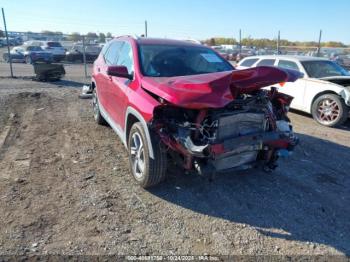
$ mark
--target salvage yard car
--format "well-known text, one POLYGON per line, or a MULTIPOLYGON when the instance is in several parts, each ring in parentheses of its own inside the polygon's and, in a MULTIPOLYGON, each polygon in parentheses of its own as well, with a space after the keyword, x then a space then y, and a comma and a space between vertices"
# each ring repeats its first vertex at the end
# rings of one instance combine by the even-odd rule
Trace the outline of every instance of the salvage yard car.
MULTIPOLYGON (((74 45, 70 50, 66 52, 66 57, 65 59, 70 62, 84 62, 83 46, 81 45, 74 45)), ((98 56, 101 50, 101 48, 97 45, 87 45, 85 48, 85 58, 87 62, 93 62, 98 56)))
POLYGON ((59 62, 65 58, 65 54, 66 52, 60 42, 50 41, 44 41, 41 43, 41 47, 45 50, 51 53, 53 57, 54 61, 59 62))
POLYGON ((146 188, 157 184, 166 178, 168 159, 180 166, 185 170, 212 178, 216 173, 255 167, 260 167, 268 171, 273 170, 279 157, 288 155, 297 143, 297 139, 292 130, 291 124, 287 116, 288 107, 292 99, 290 96, 278 93, 276 89, 269 91, 261 88, 280 82, 295 81, 301 74, 293 70, 264 67, 238 71, 211 48, 188 42, 165 39, 137 38, 127 36, 116 38, 105 45, 98 58, 94 63, 92 77, 93 109, 95 121, 99 124, 108 123, 117 133, 128 150, 132 175, 141 186, 146 188))
POLYGON ((285 56, 257 56, 245 58, 237 66, 238 69, 243 69, 260 66, 274 66, 282 68, 294 69, 304 74, 304 77, 292 83, 286 83, 280 86, 277 86, 282 93, 290 95, 294 98, 291 104, 291 108, 306 112, 312 114, 313 118, 319 123, 326 126, 333 127, 343 124, 349 118, 350 102, 350 73, 335 62, 322 58, 303 56, 285 56))
POLYGON ((53 58, 52 59, 52 54, 43 50, 40 46, 36 46, 25 45, 21 46, 13 47, 10 51, 10 56, 7 52, 3 54, 3 58, 5 62, 9 62, 9 57, 11 57, 12 62, 24 62, 28 64, 31 64, 39 61, 48 63, 52 62, 53 58))

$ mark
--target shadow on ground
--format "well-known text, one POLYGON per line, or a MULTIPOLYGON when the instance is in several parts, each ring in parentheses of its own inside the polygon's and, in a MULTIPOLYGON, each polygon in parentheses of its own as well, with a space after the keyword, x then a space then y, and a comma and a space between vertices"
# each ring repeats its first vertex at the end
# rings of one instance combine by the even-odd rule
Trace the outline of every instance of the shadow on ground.
POLYGON ((86 83, 81 82, 77 81, 67 80, 63 79, 58 81, 46 82, 49 84, 59 87, 67 87, 78 88, 82 88, 86 83))
POLYGON ((350 255, 350 172, 350 148, 313 137, 299 134, 301 145, 296 150, 295 154, 288 160, 282 160, 280 166, 275 172, 268 174, 257 170, 253 170, 231 174, 220 175, 211 183, 197 176, 190 176, 171 174, 167 182, 161 186, 150 190, 151 193, 167 201, 195 212, 229 221, 235 223, 242 223, 250 225, 266 236, 283 239, 318 243, 333 247, 346 254, 350 255), (279 233, 272 229, 280 229, 279 233))

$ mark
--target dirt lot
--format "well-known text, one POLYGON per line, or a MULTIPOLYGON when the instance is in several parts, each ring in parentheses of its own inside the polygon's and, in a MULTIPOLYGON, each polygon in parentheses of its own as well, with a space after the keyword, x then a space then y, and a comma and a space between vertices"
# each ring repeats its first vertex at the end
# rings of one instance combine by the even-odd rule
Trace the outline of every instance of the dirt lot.
MULTIPOLYGON (((169 172, 169 178, 165 183, 151 190, 142 190, 135 183, 129 173, 126 151, 110 127, 96 126, 92 118, 91 101, 78 99, 82 78, 83 67, 72 66, 64 81, 53 83, 40 83, 25 79, 0 78, 0 224, 0 254, 165 254, 247 254, 312 255, 316 254, 339 255, 350 254, 350 123, 339 129, 331 129, 319 126, 308 116, 294 113, 290 114, 301 142, 293 156, 287 160, 282 160, 280 166, 274 173, 268 174, 254 170, 217 176, 215 181, 211 183, 196 176, 189 176, 175 170, 169 172)), ((0 64, 0 74, 4 76, 4 64, 0 64)))

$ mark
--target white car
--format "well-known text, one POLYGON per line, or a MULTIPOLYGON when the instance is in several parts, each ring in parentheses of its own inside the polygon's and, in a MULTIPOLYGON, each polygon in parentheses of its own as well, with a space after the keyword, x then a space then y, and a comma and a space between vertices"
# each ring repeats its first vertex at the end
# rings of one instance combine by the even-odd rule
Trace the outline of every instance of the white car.
POLYGON ((276 88, 281 92, 294 97, 291 104, 291 108, 310 113, 317 122, 323 125, 332 127, 341 125, 346 121, 349 116, 350 104, 350 73, 335 62, 325 59, 316 57, 298 56, 289 56, 278 55, 274 56, 255 56, 247 57, 238 63, 237 69, 243 69, 260 66, 275 66, 283 68, 292 69, 302 72, 305 76, 299 79, 295 82, 282 83, 276 88))
POLYGON ((66 51, 60 42, 54 41, 47 41, 34 40, 25 42, 24 43, 23 45, 38 46, 39 46, 44 50, 51 53, 54 61, 60 62, 60 61, 64 59, 66 55, 66 51))

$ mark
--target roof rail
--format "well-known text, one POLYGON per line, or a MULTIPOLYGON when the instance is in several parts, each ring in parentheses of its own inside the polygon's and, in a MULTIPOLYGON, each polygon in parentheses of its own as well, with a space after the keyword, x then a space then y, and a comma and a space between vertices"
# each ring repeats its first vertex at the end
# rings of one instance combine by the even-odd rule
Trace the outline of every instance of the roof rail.
POLYGON ((130 37, 134 39, 138 39, 141 38, 137 35, 123 35, 119 36, 115 37, 115 38, 130 37))

